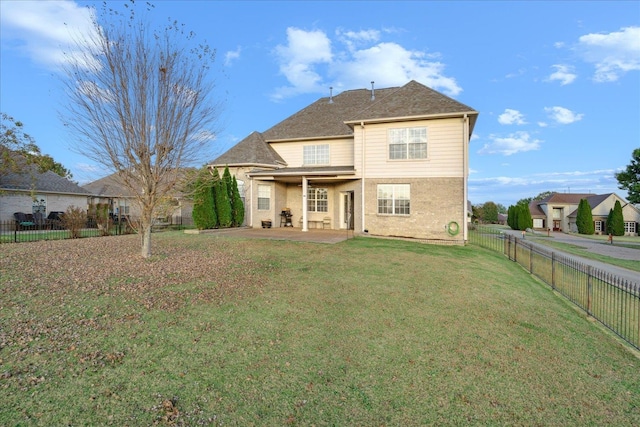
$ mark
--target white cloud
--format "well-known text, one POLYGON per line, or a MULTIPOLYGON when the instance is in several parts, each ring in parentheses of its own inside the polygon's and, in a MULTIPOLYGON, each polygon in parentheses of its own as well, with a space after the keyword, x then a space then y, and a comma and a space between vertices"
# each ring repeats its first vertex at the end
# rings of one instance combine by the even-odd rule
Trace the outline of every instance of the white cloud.
POLYGON ((289 85, 277 89, 273 97, 278 99, 303 93, 325 93, 329 85, 335 88, 350 88, 367 86, 370 81, 374 81, 377 87, 400 86, 411 80, 416 80, 430 87, 452 96, 459 94, 462 90, 455 79, 444 74, 445 65, 435 59, 439 55, 418 51, 408 50, 396 43, 380 42, 381 33, 376 30, 366 30, 355 32, 340 30, 336 32, 337 40, 333 43, 325 32, 319 30, 307 31, 296 28, 287 28, 287 44, 277 46, 276 53, 281 72, 288 81, 289 85), (326 82, 324 76, 332 82, 326 82))
POLYGON ((291 26, 287 30, 288 45, 284 46, 280 45, 276 47, 276 52, 280 65, 280 71, 289 82, 290 86, 278 89, 274 97, 277 99, 295 95, 301 93, 316 92, 326 89, 321 87, 323 79, 319 73, 314 69, 317 64, 329 64, 332 60, 331 42, 323 31, 305 31, 291 26))
POLYGON ((225 53, 225 57, 224 64, 226 66, 231 66, 234 61, 240 58, 241 50, 240 46, 234 51, 229 51, 225 53))
POLYGON ((498 123, 505 125, 509 125, 513 124, 520 125, 526 124, 523 114, 517 110, 509 109, 505 109, 506 111, 498 116, 498 123))
POLYGON ((531 137, 529 133, 523 131, 513 133, 505 137, 494 135, 489 136, 491 142, 485 145, 479 150, 478 154, 500 154, 508 156, 521 152, 525 152, 529 151, 538 150, 542 141, 531 137))
POLYGON ((630 71, 640 71, 640 27, 627 27, 615 32, 607 33, 593 33, 584 35, 579 38, 578 49, 585 61, 594 64, 595 68, 594 80, 597 82, 610 82, 618 80, 621 76, 630 71))
POLYGON ((584 115, 582 114, 578 114, 564 107, 555 106, 553 107, 545 107, 545 111, 548 113, 550 118, 556 122, 560 124, 570 124, 581 120, 584 115))
POLYGON ((557 64, 552 66, 556 71, 551 74, 548 79, 550 81, 559 81, 561 85, 565 85, 570 84, 577 78, 577 74, 573 73, 573 67, 566 65, 557 64))
POLYGON ((537 123, 539 127, 543 127, 543 128, 548 126, 549 125, 545 122, 540 121, 540 122, 537 123))
POLYGON ((94 15, 93 9, 80 6, 72 1, 1 1, 0 6, 0 21, 2 28, 2 41, 12 40, 17 48, 33 61, 48 68, 56 70, 64 63, 69 56, 75 57, 76 53, 72 49, 80 38, 89 37, 93 31, 92 19, 94 15))

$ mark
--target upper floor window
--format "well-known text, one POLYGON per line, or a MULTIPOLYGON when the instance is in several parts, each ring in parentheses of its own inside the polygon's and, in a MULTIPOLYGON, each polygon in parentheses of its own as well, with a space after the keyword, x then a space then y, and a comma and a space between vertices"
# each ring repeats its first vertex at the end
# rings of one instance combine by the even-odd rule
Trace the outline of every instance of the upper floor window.
POLYGON ((267 185, 258 185, 258 210, 270 210, 270 203, 271 187, 267 185))
POLYGON ((377 187, 378 214, 397 215, 410 215, 410 184, 379 184, 377 187))
POLYGON ((308 212, 328 212, 328 190, 325 188, 308 188, 308 212))
POLYGON ((416 127, 414 128, 405 128, 389 129, 388 133, 389 149, 389 159, 393 160, 402 159, 427 159, 427 127, 416 127))
POLYGON ((303 165, 327 165, 330 163, 329 156, 329 144, 324 144, 322 145, 309 145, 303 147, 303 165))

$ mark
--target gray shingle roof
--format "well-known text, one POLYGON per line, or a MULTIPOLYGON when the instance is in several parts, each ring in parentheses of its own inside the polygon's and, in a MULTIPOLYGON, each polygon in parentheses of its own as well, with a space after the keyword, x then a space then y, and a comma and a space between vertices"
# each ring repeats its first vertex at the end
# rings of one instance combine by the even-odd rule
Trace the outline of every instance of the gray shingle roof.
POLYGON ((75 183, 67 179, 62 177, 51 171, 40 173, 34 165, 26 167, 21 173, 12 173, 0 178, 0 189, 7 190, 13 190, 32 191, 47 193, 89 195, 89 192, 75 183))
POLYGON ((310 139, 328 137, 351 137, 354 129, 344 122, 372 121, 399 118, 418 118, 427 116, 462 113, 470 113, 470 131, 473 130, 478 113, 471 108, 415 81, 411 81, 402 87, 375 89, 375 100, 370 89, 349 90, 332 97, 323 97, 262 133, 253 133, 212 162, 216 165, 231 164, 267 164, 277 166, 285 161, 269 146, 269 142, 285 140, 310 139))
POLYGON ((132 192, 122 184, 118 175, 114 173, 105 177, 84 185, 83 188, 90 192, 93 195, 103 197, 131 197, 135 195, 132 192))
POLYGON ((213 165, 220 166, 236 164, 265 165, 281 166, 287 163, 281 157, 265 140, 262 134, 254 132, 217 158, 210 163, 213 165))
POLYGON ((477 114, 473 109, 415 81, 411 81, 402 87, 375 89, 373 101, 371 89, 362 89, 345 91, 332 98, 327 97, 322 98, 267 130, 263 134, 266 141, 339 136, 349 136, 353 135, 353 129, 344 122, 353 122, 386 119, 404 117, 422 117, 432 115, 455 113, 474 113, 471 118, 471 129, 473 128, 477 114))

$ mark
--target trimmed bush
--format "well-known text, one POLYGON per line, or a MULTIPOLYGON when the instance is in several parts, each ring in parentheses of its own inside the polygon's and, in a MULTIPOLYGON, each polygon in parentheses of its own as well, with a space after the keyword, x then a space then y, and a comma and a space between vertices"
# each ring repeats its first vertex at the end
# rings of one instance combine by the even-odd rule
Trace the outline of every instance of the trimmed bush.
POLYGON ((593 235, 595 232, 595 227, 592 216, 591 208, 587 200, 588 199, 581 199, 579 203, 577 214, 576 223, 577 228, 579 234, 589 235, 593 235))

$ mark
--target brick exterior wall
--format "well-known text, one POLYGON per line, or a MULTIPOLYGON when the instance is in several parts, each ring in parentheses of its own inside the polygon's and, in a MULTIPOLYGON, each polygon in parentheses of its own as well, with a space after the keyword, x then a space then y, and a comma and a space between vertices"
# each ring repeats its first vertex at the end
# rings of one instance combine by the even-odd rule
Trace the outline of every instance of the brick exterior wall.
POLYGON ((365 184, 365 228, 369 234, 382 236, 403 237, 430 240, 442 240, 460 243, 464 243, 464 223, 465 225, 463 186, 464 178, 419 178, 417 179, 366 179, 365 184), (377 184, 410 184, 410 215, 406 216, 398 215, 382 215, 377 213, 377 184), (447 231, 447 225, 454 220, 459 225, 459 233, 452 237, 447 231))
MULTIPOLYGON (((28 214, 32 213, 33 200, 30 193, 0 193, 0 221, 14 221, 13 213, 18 212, 23 212, 28 214)), ((87 195, 81 195, 46 194, 36 193, 35 196, 46 199, 46 216, 52 211, 66 211, 69 206, 74 206, 82 208, 86 211, 87 207, 87 195)))

